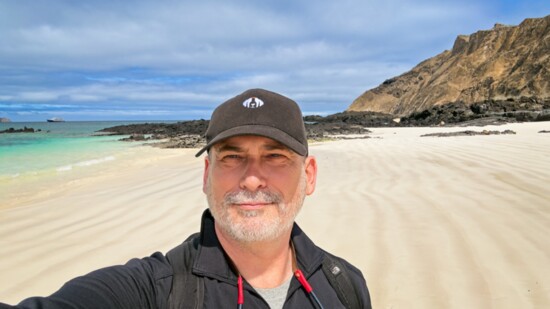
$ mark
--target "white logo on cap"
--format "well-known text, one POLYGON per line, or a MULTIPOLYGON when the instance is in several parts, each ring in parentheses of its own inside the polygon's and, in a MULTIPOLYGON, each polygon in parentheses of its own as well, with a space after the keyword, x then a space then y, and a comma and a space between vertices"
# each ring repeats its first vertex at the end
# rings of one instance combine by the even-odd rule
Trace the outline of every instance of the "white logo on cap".
POLYGON ((252 97, 250 98, 249 98, 243 102, 243 106, 247 108, 258 108, 262 106, 263 106, 264 102, 258 98, 256 97, 252 97))

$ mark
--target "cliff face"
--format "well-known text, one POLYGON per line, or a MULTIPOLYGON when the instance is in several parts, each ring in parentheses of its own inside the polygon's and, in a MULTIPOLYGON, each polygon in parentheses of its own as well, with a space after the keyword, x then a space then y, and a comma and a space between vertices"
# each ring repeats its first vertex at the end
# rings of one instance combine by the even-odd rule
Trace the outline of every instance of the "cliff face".
POLYGON ((479 31, 469 36, 463 35, 458 36, 451 51, 446 51, 419 64, 410 71, 385 81, 379 86, 364 93, 351 104, 347 111, 371 111, 395 114, 403 116, 435 106, 453 102, 462 102, 468 105, 487 100, 499 100, 514 99, 524 96, 542 98, 550 98, 550 15, 543 18, 525 20, 518 26, 506 26, 498 24, 491 30, 479 31))

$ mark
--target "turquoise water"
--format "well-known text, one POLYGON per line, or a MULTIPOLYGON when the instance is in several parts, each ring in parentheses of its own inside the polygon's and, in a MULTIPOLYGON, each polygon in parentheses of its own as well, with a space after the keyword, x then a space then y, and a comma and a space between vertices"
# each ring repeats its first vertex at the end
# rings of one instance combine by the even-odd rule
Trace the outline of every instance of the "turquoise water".
POLYGON ((127 143, 118 141, 122 136, 93 136, 94 132, 101 129, 117 125, 142 122, 68 122, 52 123, 42 122, 0 123, 0 131, 5 130, 12 127, 16 129, 26 127, 43 130, 41 132, 0 134, 0 180, 45 174, 65 173, 77 168, 90 166, 116 160, 116 154, 122 150, 137 145, 133 143, 127 143))

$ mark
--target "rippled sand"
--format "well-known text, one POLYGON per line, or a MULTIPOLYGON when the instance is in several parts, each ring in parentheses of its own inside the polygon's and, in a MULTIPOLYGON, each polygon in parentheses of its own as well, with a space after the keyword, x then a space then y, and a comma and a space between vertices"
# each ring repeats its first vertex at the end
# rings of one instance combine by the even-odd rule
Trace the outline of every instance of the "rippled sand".
MULTIPOLYGON (((419 137, 424 133, 462 131, 466 128, 374 128, 371 139, 330 142, 311 145, 310 152, 317 157, 319 168, 317 191, 309 197, 297 221, 318 245, 348 259, 360 268, 366 276, 375 308, 550 308, 550 136, 536 132, 550 129, 550 122, 467 129, 514 130, 517 135, 452 137, 419 137)), ((194 159, 194 150, 169 150, 143 148, 133 161, 118 162, 115 169, 65 184, 52 184, 51 193, 37 192, 38 198, 0 210, 0 302, 15 303, 30 295, 47 295, 59 288, 66 280, 103 266, 123 263, 130 258, 148 255, 155 251, 166 251, 199 229, 199 216, 206 205, 201 189, 202 159, 194 159)))

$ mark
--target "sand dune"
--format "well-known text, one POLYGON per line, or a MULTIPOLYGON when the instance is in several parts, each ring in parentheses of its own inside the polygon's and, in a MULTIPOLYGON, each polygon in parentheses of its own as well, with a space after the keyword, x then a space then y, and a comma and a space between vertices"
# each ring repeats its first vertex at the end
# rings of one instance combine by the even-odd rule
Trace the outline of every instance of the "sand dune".
MULTIPOLYGON (((318 245, 346 258, 359 267, 367 278, 375 308, 550 308, 550 168, 550 134, 538 134, 541 129, 550 130, 550 123, 527 123, 485 128, 492 130, 513 129, 517 135, 454 137, 419 137, 424 133, 458 131, 465 128, 375 128, 371 139, 330 142, 311 145, 310 152, 317 157, 319 164, 318 186, 314 195, 306 199, 306 204, 297 221, 318 245)), ((198 230, 200 213, 206 206, 201 190, 202 160, 193 158, 193 150, 164 150, 143 148, 136 160, 119 162, 117 168, 79 180, 44 198, 0 209, 0 301, 14 303, 29 295, 46 295, 56 290, 68 279, 102 266, 123 263, 130 258, 148 255, 155 251, 166 251, 180 242, 189 234, 198 230)))

